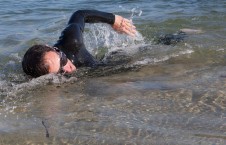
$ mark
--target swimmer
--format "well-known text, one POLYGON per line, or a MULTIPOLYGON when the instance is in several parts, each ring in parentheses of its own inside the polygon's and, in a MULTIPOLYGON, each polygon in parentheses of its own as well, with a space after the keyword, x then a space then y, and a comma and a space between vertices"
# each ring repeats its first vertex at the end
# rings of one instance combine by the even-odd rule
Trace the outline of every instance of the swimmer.
POLYGON ((136 33, 136 27, 129 20, 118 15, 115 15, 111 13, 103 12, 95 10, 79 10, 74 12, 69 20, 67 27, 63 30, 59 39, 55 45, 51 46, 40 44, 42 45, 35 45, 29 48, 25 54, 22 61, 22 66, 25 73, 33 77, 38 77, 46 74, 53 73, 71 73, 75 71, 77 67, 83 66, 94 67, 94 68, 102 64, 95 59, 87 50, 84 44, 83 35, 85 23, 96 23, 100 22, 110 24, 115 31, 129 35, 133 37, 136 33))

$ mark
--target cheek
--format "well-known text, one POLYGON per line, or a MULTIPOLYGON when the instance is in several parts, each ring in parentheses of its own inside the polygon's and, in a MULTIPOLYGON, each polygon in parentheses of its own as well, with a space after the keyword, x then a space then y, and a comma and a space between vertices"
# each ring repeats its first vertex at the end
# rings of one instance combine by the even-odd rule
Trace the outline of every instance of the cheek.
POLYGON ((49 67, 49 73, 57 73, 59 71, 60 65, 60 60, 59 55, 55 52, 49 51, 51 52, 47 52, 45 55, 44 60, 45 58, 45 63, 47 63, 49 67))
POLYGON ((47 62, 49 69, 49 73, 57 73, 59 70, 60 66, 56 61, 50 60, 52 61, 47 62))
POLYGON ((57 73, 58 72, 60 67, 58 66, 60 65, 51 65, 49 68, 49 73, 57 73))
POLYGON ((52 66, 52 72, 57 73, 59 71, 60 67, 60 61, 59 63, 60 60, 59 59, 55 59, 51 66, 52 66))

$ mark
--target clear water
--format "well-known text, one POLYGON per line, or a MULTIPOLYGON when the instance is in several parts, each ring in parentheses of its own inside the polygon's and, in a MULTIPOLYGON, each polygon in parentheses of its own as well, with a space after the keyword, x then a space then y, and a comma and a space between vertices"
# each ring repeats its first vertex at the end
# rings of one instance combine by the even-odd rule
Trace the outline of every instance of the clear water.
POLYGON ((0 144, 139 144, 226 144, 226 51, 226 45, 225 41, 226 35, 226 2, 222 0, 200 1, 196 0, 184 1, 175 0, 171 1, 165 0, 152 1, 144 0, 111 1, 107 0, 79 0, 75 1, 69 0, 61 1, 23 0, 19 1, 3 0, 0 3, 0 92, 0 144), (52 74, 33 79, 26 77, 21 68, 21 59, 26 50, 33 44, 44 43, 51 45, 55 43, 71 14, 78 9, 95 9, 116 13, 133 20, 139 32, 136 38, 131 38, 114 32, 110 26, 103 24, 87 25, 84 37, 87 49, 97 57, 116 64, 116 66, 109 66, 95 70, 87 68, 80 68, 77 73, 70 76, 52 75, 52 74), (164 34, 174 33, 185 28, 201 30, 203 32, 188 34, 184 41, 173 45, 156 44, 157 37, 164 34), (49 137, 45 137, 47 129, 49 137))

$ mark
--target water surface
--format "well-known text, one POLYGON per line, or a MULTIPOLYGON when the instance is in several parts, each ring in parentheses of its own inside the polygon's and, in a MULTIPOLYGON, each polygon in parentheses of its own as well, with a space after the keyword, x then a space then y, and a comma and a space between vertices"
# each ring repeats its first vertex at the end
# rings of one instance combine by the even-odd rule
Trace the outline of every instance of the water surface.
POLYGON ((221 0, 200 1, 196 0, 184 1, 175 0, 171 1, 165 0, 152 1, 144 0, 133 1, 129 0, 125 1, 95 0, 60 1, 24 0, 19 1, 4 0, 0 1, 0 61, 0 144, 139 144, 226 144, 226 138, 226 56, 225 48, 226 24, 226 3, 221 0), (121 15, 132 20, 139 32, 136 38, 131 38, 114 32, 110 26, 103 24, 87 25, 84 37, 87 48, 98 59, 102 58, 110 64, 114 64, 94 70, 89 68, 80 68, 75 74, 68 76, 55 75, 51 74, 34 79, 30 78, 23 73, 21 66, 22 57, 28 48, 34 44, 45 43, 51 45, 55 43, 65 26, 71 14, 78 9, 97 9, 121 15), (157 38, 162 35, 175 33, 184 28, 202 30, 202 33, 188 34, 184 40, 176 44, 170 45, 156 44, 157 38))

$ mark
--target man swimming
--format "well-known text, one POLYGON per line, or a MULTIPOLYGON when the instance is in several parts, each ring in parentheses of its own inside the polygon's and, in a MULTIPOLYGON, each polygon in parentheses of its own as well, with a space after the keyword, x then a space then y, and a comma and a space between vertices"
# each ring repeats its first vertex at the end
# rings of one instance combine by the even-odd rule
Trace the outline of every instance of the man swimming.
POLYGON ((67 27, 63 30, 57 42, 54 46, 42 45, 35 45, 29 48, 25 54, 22 61, 22 66, 25 73, 33 77, 38 77, 50 73, 71 73, 75 71, 77 67, 84 66, 92 67, 96 67, 101 64, 88 52, 84 44, 83 37, 84 28, 86 23, 96 23, 100 22, 105 23, 112 25, 113 29, 121 33, 127 34, 131 36, 135 36, 136 30, 135 26, 127 19, 120 16, 109 13, 93 10, 81 10, 74 12, 69 20, 67 27))

